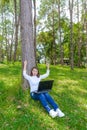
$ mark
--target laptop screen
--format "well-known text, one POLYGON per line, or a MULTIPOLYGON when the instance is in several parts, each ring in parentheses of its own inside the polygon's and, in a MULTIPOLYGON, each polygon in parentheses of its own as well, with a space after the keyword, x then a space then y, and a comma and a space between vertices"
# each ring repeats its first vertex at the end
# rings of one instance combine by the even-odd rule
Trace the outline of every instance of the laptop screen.
POLYGON ((40 81, 38 88, 38 92, 41 91, 48 91, 52 89, 52 87, 54 80, 48 80, 46 81, 40 81))

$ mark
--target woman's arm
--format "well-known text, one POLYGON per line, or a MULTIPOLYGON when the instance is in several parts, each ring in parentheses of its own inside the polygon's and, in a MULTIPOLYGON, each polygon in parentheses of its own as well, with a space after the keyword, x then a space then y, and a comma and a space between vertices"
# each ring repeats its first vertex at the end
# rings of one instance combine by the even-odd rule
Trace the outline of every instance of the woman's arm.
POLYGON ((30 76, 26 73, 27 61, 25 60, 24 62, 23 73, 24 78, 28 80, 30 79, 30 76))
POLYGON ((41 75, 40 74, 40 79, 43 79, 49 76, 49 72, 50 72, 49 68, 49 64, 46 64, 47 70, 45 74, 41 75))
POLYGON ((24 66, 23 71, 26 71, 27 61, 26 59, 24 62, 24 66))

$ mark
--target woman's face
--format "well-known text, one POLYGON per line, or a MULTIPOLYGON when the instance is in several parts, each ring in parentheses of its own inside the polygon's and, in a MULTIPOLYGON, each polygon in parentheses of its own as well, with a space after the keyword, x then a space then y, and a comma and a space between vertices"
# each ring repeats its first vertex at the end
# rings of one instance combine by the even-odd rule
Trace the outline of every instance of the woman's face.
POLYGON ((32 71, 32 75, 35 76, 39 75, 38 74, 38 71, 35 67, 32 71))

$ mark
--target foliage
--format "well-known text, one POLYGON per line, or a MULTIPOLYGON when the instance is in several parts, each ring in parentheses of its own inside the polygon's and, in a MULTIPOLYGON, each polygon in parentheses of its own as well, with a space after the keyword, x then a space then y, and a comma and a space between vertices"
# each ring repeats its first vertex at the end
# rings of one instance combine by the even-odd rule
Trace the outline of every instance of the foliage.
MULTIPOLYGON (((70 14, 68 13, 69 9, 69 6, 67 1, 63 0, 60 1, 60 4, 58 0, 51 0, 49 1, 45 0, 41 0, 40 9, 39 8, 38 20, 37 18, 38 23, 37 25, 39 29, 40 33, 44 31, 45 34, 47 32, 45 31, 51 32, 50 39, 53 38, 53 34, 54 32, 55 39, 55 43, 59 45, 56 45, 56 56, 57 64, 60 58, 61 49, 60 48, 61 44, 63 44, 63 50, 64 58, 66 57, 71 59, 70 52, 70 45, 71 47, 70 40, 71 42, 70 33, 70 14), (63 37, 61 36, 62 41, 60 44, 60 35, 58 35, 59 31, 59 27, 60 28, 62 33, 63 33, 63 37), (58 8, 60 6, 60 15, 58 8), (59 15, 60 17, 60 26, 59 23, 59 15)), ((85 26, 87 21, 86 17, 85 4, 86 4, 84 0, 84 2, 80 1, 79 2, 75 0, 74 2, 73 13, 73 24, 72 28, 73 32, 73 39, 72 44, 74 45, 73 50, 74 64, 77 65, 80 58, 80 65, 81 65, 83 61, 81 60, 87 55, 86 52, 86 47, 87 39, 86 41, 87 34, 83 33, 86 31, 86 27, 85 26), (79 11, 74 11, 77 9, 79 11), (79 7, 83 6, 82 7, 82 8, 79 7), (81 12, 80 10, 81 8, 81 12), (81 20, 80 18, 81 16, 81 20)), ((47 44, 49 49, 47 50, 50 50, 50 44, 46 43, 47 44)), ((40 38, 39 40, 40 44, 42 42, 40 38)), ((45 39, 43 36, 43 40, 45 41, 45 39)), ((43 45, 45 49, 45 44, 43 44, 43 45)), ((38 34, 38 36, 41 36, 39 33, 38 34)), ((48 58, 49 54, 49 52, 47 55, 48 58)))
MULTIPOLYGON (((59 3, 59 0, 40 0, 41 5, 37 8, 36 12, 38 12, 37 15, 37 47, 41 45, 42 45, 43 48, 41 53, 41 51, 37 49, 36 52, 37 56, 40 59, 44 57, 49 57, 51 61, 52 60, 52 56, 57 61, 55 62, 59 63, 61 49, 60 48, 60 47, 62 43, 63 51, 63 58, 70 58, 70 22, 69 5, 68 1, 64 0, 61 0, 59 3), (59 31, 60 29, 63 34, 63 36, 61 36, 62 41, 60 43, 60 36, 59 31), (60 5, 60 15, 58 9, 60 5), (60 25, 59 26, 59 21, 60 21, 60 25), (53 44, 54 42, 54 46, 53 44), (53 53, 52 51, 53 49, 53 53), (55 57, 54 55, 55 53, 55 57)), ((15 34, 16 28, 15 19, 15 15, 14 8, 15 10, 14 1, 11 0, 1 0, 0 3, 1 6, 0 11, 0 19, 1 17, 0 24, 0 50, 1 48, 0 55, 0 61, 5 60, 9 61, 13 60, 15 47, 15 34), (2 54, 3 58, 1 56, 2 54)), ((74 2, 73 13, 73 29, 72 27, 73 33, 73 38, 74 50, 73 48, 74 54, 74 64, 78 65, 77 64, 80 57, 81 63, 79 64, 82 64, 84 57, 87 57, 86 45, 87 43, 86 25, 87 21, 86 4, 87 4, 86 1, 79 1, 75 0, 74 2), (78 51, 81 52, 79 56, 78 51), (79 50, 79 45, 81 45, 81 46, 79 50)), ((17 8, 16 10, 17 22, 19 19, 19 24, 21 23, 19 18, 20 6, 20 1, 18 0, 15 1, 16 3, 17 8)), ((17 54, 17 59, 18 61, 18 57, 21 57, 21 44, 18 46, 16 54, 17 54)), ((18 34, 18 45, 20 42, 20 29, 19 27, 18 34)), ((38 5, 39 0, 37 0, 37 5, 35 6, 39 6, 38 5)))
MULTIPOLYGON (((28 89, 24 91, 22 90, 21 83, 21 65, 20 63, 16 63, 14 64, 0 64, 0 130, 37 130, 35 129, 42 130, 86 130, 87 128, 87 81, 86 83, 87 75, 87 70, 83 68, 84 69, 81 69, 75 68, 74 71, 70 70, 68 66, 55 66, 51 65, 50 68, 50 75, 47 79, 54 79, 54 83, 52 91, 50 93, 55 100, 59 105, 60 109, 65 113, 65 117, 61 118, 57 117, 53 119, 51 118, 43 108, 41 104, 37 101, 31 100, 28 89)), ((38 66, 42 75, 44 73, 46 68, 44 64, 39 64, 38 66)))

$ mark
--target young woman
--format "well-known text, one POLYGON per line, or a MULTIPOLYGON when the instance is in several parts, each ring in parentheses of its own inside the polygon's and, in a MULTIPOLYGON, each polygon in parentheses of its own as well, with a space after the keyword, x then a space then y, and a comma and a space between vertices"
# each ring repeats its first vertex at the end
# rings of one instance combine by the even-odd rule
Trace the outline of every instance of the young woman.
POLYGON ((41 94, 34 93, 38 88, 39 82, 43 79, 47 77, 48 77, 49 73, 49 64, 45 65, 47 66, 47 72, 45 74, 41 75, 39 74, 39 70, 35 67, 32 68, 31 73, 29 76, 26 72, 27 61, 24 61, 23 75, 26 80, 28 80, 28 81, 30 85, 30 94, 31 98, 35 100, 39 100, 40 101, 42 105, 52 118, 57 117, 55 116, 63 117, 64 115, 64 113, 60 110, 58 106, 53 99, 49 94, 48 92, 44 93, 39 93, 41 94))

